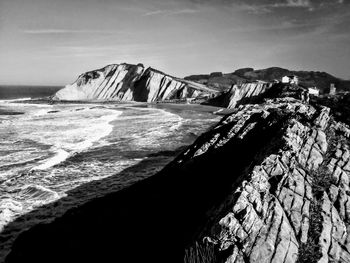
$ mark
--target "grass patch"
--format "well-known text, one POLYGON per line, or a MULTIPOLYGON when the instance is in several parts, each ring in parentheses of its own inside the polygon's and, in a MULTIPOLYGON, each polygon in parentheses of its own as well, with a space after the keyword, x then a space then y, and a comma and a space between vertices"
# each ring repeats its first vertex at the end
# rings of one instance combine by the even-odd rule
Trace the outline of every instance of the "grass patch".
POLYGON ((214 244, 213 244, 206 242, 195 242, 194 245, 185 250, 184 263, 217 263, 221 262, 216 253, 214 244))
POLYGON ((309 175, 312 180, 312 191, 314 199, 311 200, 309 214, 309 223, 308 238, 306 243, 301 243, 299 250, 298 263, 316 263, 322 257, 322 253, 319 244, 319 240, 322 230, 322 197, 324 192, 327 191, 332 183, 332 179, 331 175, 329 171, 325 165, 321 165, 316 171, 309 171, 309 175))
MULTIPOLYGON (((306 243, 302 243, 299 248, 299 254, 297 262, 300 263, 316 263, 322 257, 322 253, 319 244, 319 240, 322 230, 322 200, 323 193, 327 191, 334 182, 332 175, 327 166, 336 148, 337 143, 339 138, 335 134, 334 130, 329 127, 325 130, 326 135, 328 144, 328 148, 324 158, 323 162, 320 166, 316 171, 311 170, 307 171, 312 180, 312 188, 313 200, 311 200, 309 214, 309 223, 308 238, 306 243)), ((330 120, 331 123, 334 120, 330 120)))
POLYGON ((321 250, 319 244, 318 245, 320 235, 322 230, 322 218, 321 214, 322 208, 321 203, 317 201, 313 201, 310 205, 310 209, 309 211, 310 215, 309 220, 309 225, 308 238, 306 243, 302 243, 299 248, 299 253, 297 263, 316 263, 322 256, 321 250))

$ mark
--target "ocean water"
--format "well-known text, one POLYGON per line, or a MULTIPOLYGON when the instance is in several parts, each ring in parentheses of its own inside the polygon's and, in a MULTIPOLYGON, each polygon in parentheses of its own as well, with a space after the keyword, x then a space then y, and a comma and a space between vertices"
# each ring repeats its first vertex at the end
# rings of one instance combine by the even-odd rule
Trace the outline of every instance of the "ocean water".
POLYGON ((30 102, 29 97, 12 100, 0 100, 0 259, 6 255, 18 234, 36 224, 48 222, 61 215, 71 207, 78 206, 90 200, 125 187, 154 174, 179 153, 185 146, 190 144, 203 132, 218 121, 218 117, 210 113, 210 110, 202 110, 201 106, 184 107, 159 106, 134 103, 128 104, 37 104, 30 102))
POLYGON ((48 97, 56 93, 59 89, 64 88, 61 86, 29 86, 7 85, 0 85, 0 100, 5 100, 23 98, 29 97, 33 98, 37 98, 48 97))

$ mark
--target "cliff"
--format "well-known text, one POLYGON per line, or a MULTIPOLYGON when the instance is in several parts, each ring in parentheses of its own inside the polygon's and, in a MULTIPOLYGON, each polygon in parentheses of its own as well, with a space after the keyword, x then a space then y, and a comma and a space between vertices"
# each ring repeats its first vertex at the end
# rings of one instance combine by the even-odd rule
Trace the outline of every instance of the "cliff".
POLYGON ((224 92, 217 96, 213 98, 208 99, 205 103, 210 105, 232 109, 240 105, 247 104, 261 103, 267 99, 289 97, 300 99, 301 97, 301 93, 307 89, 300 86, 293 84, 288 84, 271 82, 255 81, 254 82, 239 84, 241 85, 234 85, 226 92, 224 92))
POLYGON ((251 103, 258 102, 264 95, 266 91, 270 89, 273 85, 273 83, 262 82, 258 82, 245 83, 238 85, 234 84, 229 90, 214 98, 208 100, 207 104, 222 107, 229 108, 233 108, 241 104, 246 103, 251 103))
POLYGON ((164 73, 151 68, 145 69, 142 64, 134 65, 122 63, 124 64, 117 64, 109 65, 103 68, 85 73, 79 76, 75 82, 58 91, 53 97, 54 100, 98 100, 131 101, 150 102, 179 99, 194 98, 202 96, 209 96, 216 91, 209 89, 203 85, 184 80, 170 76, 164 73))
POLYGON ((71 210, 62 217, 49 224, 37 226, 22 234, 16 241, 11 252, 7 258, 8 262, 64 262, 184 262, 211 262, 350 262, 350 211, 350 191, 349 187, 350 161, 349 127, 334 120, 328 107, 304 104, 291 98, 269 100, 262 104, 239 106, 210 130, 202 135, 159 173, 126 189, 108 195, 71 210))

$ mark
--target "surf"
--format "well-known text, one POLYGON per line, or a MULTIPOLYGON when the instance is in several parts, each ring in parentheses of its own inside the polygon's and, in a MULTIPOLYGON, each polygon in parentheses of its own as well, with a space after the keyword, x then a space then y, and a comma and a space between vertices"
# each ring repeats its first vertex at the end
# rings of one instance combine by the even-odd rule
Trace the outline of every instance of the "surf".
MULTIPOLYGON (((53 145, 53 147, 49 150, 55 153, 53 156, 40 162, 37 166, 34 167, 30 170, 45 170, 62 163, 70 157, 76 154, 88 149, 103 138, 107 136, 112 132, 113 128, 111 122, 117 119, 122 113, 122 111, 108 110, 110 115, 102 116, 94 120, 89 118, 82 120, 80 126, 75 129, 71 129, 70 131, 66 131, 63 136, 51 138, 53 145)), ((50 143, 50 136, 46 138, 46 143, 50 143)))

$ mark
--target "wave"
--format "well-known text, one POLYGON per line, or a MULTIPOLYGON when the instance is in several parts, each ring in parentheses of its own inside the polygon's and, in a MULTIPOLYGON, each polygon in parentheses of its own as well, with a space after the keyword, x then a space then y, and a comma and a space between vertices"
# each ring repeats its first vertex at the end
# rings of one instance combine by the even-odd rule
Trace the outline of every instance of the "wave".
POLYGON ((36 166, 30 170, 45 170, 59 164, 63 162, 75 154, 83 151, 91 147, 101 139, 107 136, 113 131, 113 127, 110 123, 119 117, 122 113, 122 111, 108 110, 114 114, 99 117, 95 120, 90 119, 80 120, 80 126, 75 129, 70 130, 60 133, 58 130, 56 136, 48 137, 46 141, 41 141, 44 143, 51 143, 54 145, 50 150, 56 154, 52 158, 46 159, 42 161, 36 166), (48 140, 52 139, 51 142, 48 140))
POLYGON ((23 206, 20 202, 16 201, 11 198, 6 198, 0 201, 0 233, 6 225, 7 224, 13 220, 14 215, 18 214, 22 211, 23 207, 23 206))
MULTIPOLYGON (((176 114, 167 111, 162 109, 156 109, 152 108, 147 110, 143 109, 141 111, 150 112, 146 115, 138 116, 140 125, 139 124, 140 128, 132 136, 134 146, 137 148, 149 147, 156 148, 169 139, 168 136, 177 136, 176 133, 183 125, 187 120, 176 114), (148 122, 153 124, 148 126, 148 122)), ((134 117, 127 117, 131 119, 134 117)))
POLYGON ((66 160, 70 155, 70 153, 62 149, 58 149, 56 153, 53 157, 46 160, 41 164, 32 168, 31 170, 45 170, 58 164, 66 160))
POLYGON ((21 214, 25 210, 29 211, 35 206, 45 203, 51 202, 56 200, 60 198, 59 194, 56 192, 44 187, 40 185, 36 185, 32 184, 33 185, 26 185, 21 188, 21 190, 17 193, 15 198, 9 198, 11 197, 3 198, 0 202, 0 233, 3 229, 3 228, 17 216, 21 214))
POLYGON ((34 201, 44 201, 55 200, 59 198, 59 194, 56 192, 44 187, 40 185, 27 185, 22 188, 22 190, 18 193, 17 197, 18 199, 22 199, 27 201, 28 202, 29 200, 34 201))
POLYGON ((39 116, 46 115, 48 113, 49 109, 41 109, 33 113, 33 116, 39 116))

